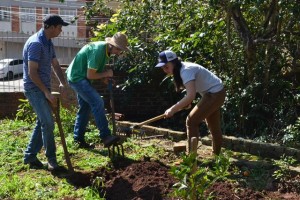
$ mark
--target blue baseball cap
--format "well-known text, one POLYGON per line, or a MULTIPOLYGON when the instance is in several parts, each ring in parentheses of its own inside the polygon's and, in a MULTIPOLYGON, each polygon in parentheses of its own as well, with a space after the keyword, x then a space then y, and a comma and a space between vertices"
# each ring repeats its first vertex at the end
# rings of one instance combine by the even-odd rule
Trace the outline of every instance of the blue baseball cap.
POLYGON ((169 62, 176 59, 177 57, 177 56, 173 51, 169 50, 166 50, 164 51, 159 54, 158 63, 155 67, 162 67, 168 63, 169 62))

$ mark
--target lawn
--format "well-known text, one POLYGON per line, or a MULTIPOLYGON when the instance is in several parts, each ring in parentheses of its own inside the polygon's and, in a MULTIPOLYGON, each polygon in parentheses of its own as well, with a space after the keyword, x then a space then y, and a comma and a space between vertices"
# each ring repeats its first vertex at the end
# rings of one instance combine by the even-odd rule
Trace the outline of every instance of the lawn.
MULTIPOLYGON (((57 157, 59 164, 67 168, 58 172, 51 172, 46 169, 29 169, 27 165, 22 164, 23 154, 31 134, 33 123, 27 123, 21 120, 10 120, 6 119, 0 121, 1 125, 0 132, 0 180, 0 199, 125 199, 191 199, 191 194, 194 190, 199 199, 300 199, 300 178, 298 174, 290 170, 290 166, 299 167, 299 162, 292 162, 292 158, 283 157, 279 160, 264 159, 256 156, 224 150, 221 156, 217 157, 211 156, 211 147, 203 145, 199 146, 197 157, 181 155, 175 155, 172 150, 172 141, 166 138, 141 139, 130 137, 123 143, 125 156, 116 155, 113 159, 108 156, 108 149, 103 147, 98 138, 98 133, 93 125, 89 125, 89 131, 86 135, 87 141, 95 143, 96 147, 92 150, 80 149, 73 144, 72 132, 65 129, 66 140, 68 149, 75 172, 73 173, 68 172, 60 139, 57 128, 55 130, 57 150, 57 157), (193 175, 191 171, 192 167, 197 159, 197 170, 193 175)), ((47 161, 42 151, 38 156, 40 160, 47 161)))

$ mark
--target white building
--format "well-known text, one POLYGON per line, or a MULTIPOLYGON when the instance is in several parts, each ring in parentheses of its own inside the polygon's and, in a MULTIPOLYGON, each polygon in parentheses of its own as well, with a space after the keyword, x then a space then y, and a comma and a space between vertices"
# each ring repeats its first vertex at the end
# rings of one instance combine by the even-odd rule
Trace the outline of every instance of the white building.
MULTIPOLYGON (((42 28, 42 19, 48 14, 59 14, 64 20, 69 22, 73 20, 76 15, 78 20, 66 27, 63 27, 63 30, 59 37, 53 39, 56 50, 57 57, 61 64, 69 64, 80 48, 88 41, 89 35, 89 27, 86 26, 82 8, 87 3, 91 3, 94 1, 88 0, 65 0, 63 4, 57 0, 0 0, 0 59, 7 58, 22 58, 22 52, 24 44, 28 38, 30 36, 42 28)), ((96 19, 101 23, 108 20, 108 18, 99 18, 96 19)))

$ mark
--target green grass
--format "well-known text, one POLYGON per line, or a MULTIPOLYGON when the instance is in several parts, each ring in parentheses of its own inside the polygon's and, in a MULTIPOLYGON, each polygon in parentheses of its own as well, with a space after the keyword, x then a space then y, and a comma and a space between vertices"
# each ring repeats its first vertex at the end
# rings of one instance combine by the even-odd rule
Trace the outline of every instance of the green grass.
MULTIPOLYGON (((31 199, 52 199, 91 199, 95 200, 100 199, 105 199, 100 196, 98 190, 101 183, 101 177, 96 178, 91 186, 83 188, 77 187, 69 182, 64 176, 57 176, 46 170, 34 170, 23 164, 23 154, 29 141, 34 125, 18 120, 13 120, 5 119, 0 121, 0 199, 31 199)), ((76 172, 91 172, 104 167, 108 170, 113 166, 114 161, 108 157, 108 150, 102 146, 98 135, 98 130, 92 125, 88 125, 89 132, 86 133, 86 140, 96 144, 96 148, 92 150, 79 149, 73 143, 73 135, 71 125, 64 122, 70 119, 63 116, 62 121, 66 138, 66 142, 73 166, 76 172)), ((262 158, 243 153, 230 152, 230 157, 237 161, 231 162, 230 170, 231 176, 227 177, 232 181, 238 182, 241 184, 259 190, 263 189, 272 175, 272 171, 259 164, 262 158), (243 176, 243 172, 247 170, 250 172, 250 176, 243 176)), ((170 156, 171 153, 156 145, 162 141, 158 140, 141 140, 132 138, 128 138, 126 142, 123 143, 126 159, 134 161, 144 160, 146 158, 153 160, 159 160, 174 161, 179 157, 170 156)), ((55 129, 55 135, 57 150, 57 159, 60 165, 67 167, 66 163, 64 159, 64 154, 57 127, 55 129)), ((202 162, 204 167, 209 167, 215 163, 214 158, 207 158, 207 164, 205 158, 202 162)), ((45 162, 46 158, 43 150, 37 155, 41 161, 45 162)))
MULTIPOLYGON (((73 199, 105 199, 100 197, 97 189, 92 186, 81 188, 76 188, 63 177, 55 176, 48 171, 44 169, 37 170, 29 169, 28 165, 23 165, 23 153, 26 148, 30 138, 34 125, 22 121, 5 119, 0 121, 1 125, 0 130, 0 199, 62 199, 66 198, 73 199)), ((108 151, 100 143, 98 136, 98 132, 94 126, 89 126, 90 132, 86 133, 86 137, 87 141, 96 143, 97 147, 93 150, 78 149, 73 143, 73 133, 65 133, 67 146, 71 159, 75 171, 86 172, 94 171, 102 167, 110 168, 112 161, 108 156, 108 151)), ((123 144, 125 150, 126 157, 132 160, 138 160, 146 156, 154 158, 165 152, 160 148, 155 148, 153 144, 146 147, 140 146, 137 140, 131 139, 123 144)), ((67 167, 64 158, 64 154, 57 128, 55 130, 55 135, 57 150, 57 159, 60 165, 67 167)), ((38 157, 42 162, 46 162, 43 148, 38 157)))

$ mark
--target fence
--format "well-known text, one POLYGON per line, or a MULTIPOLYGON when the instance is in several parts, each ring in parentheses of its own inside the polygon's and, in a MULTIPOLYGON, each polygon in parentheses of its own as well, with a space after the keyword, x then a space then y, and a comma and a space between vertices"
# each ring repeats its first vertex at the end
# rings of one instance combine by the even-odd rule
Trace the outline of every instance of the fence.
MULTIPOLYGON (((20 103, 18 99, 24 99, 25 97, 23 93, 24 92, 23 81, 23 66, 22 55, 23 47, 26 41, 30 36, 29 34, 12 32, 8 32, 0 31, 0 118, 13 117, 17 111, 19 103, 20 103)), ((64 64, 68 64, 73 59, 80 48, 87 42, 86 39, 80 38, 73 38, 66 36, 63 36, 52 39, 52 41, 54 44, 57 57, 60 63, 64 64)))
MULTIPOLYGON (((168 103, 168 97, 159 94, 156 88, 144 86, 143 87, 128 91, 122 91, 121 88, 114 88, 114 94, 115 111, 125 115, 125 120, 142 121, 162 113, 170 103, 168 103)), ((5 117, 14 118, 20 103, 18 99, 25 99, 24 92, 22 74, 16 74, 11 77, 0 78, 0 119, 5 117)), ((0 32, 0 59, 10 58, 21 59, 22 57, 22 49, 29 35, 24 34, 8 33, 0 32)), ((79 50, 87 41, 77 39, 77 40, 65 37, 53 38, 53 41, 57 57, 64 71, 79 50)), ((94 86, 103 98, 105 103, 106 108, 110 113, 109 92, 106 85, 105 85, 100 81, 93 81, 94 86)), ((61 101, 64 107, 78 106, 75 93, 70 88, 69 96, 61 101)), ((117 84, 124 83, 127 78, 127 74, 114 70, 114 78, 117 84)), ((52 76, 52 91, 58 91, 58 82, 53 73, 52 76)), ((176 120, 176 124, 180 123, 176 120)), ((184 125, 184 119, 182 123, 184 125)))
MULTIPOLYGON (((125 115, 125 120, 140 121, 147 119, 162 113, 166 109, 167 101, 168 97, 160 95, 156 90, 156 88, 150 87, 149 88, 141 87, 142 88, 137 88, 133 91, 124 91, 119 88, 114 88, 113 90, 115 109, 116 112, 121 113, 125 115)), ((22 79, 17 79, 13 80, 9 80, 6 82, 13 83, 13 82, 18 83, 17 86, 10 86, 10 92, 0 92, 0 119, 6 117, 13 118, 17 111, 19 103, 18 99, 25 99, 24 95, 22 91, 16 91, 18 90, 22 90, 22 86, 18 87, 18 86, 22 81, 22 79)), ((105 104, 106 108, 110 113, 109 98, 110 98, 109 93, 107 86, 102 83, 99 79, 98 81, 93 81, 93 85, 99 93, 103 97, 105 104)), ((68 95, 65 99, 61 99, 61 101, 63 106, 69 108, 77 105, 76 96, 72 89, 69 88, 68 95)), ((122 72, 114 71, 114 77, 116 84, 123 83, 126 79, 127 75, 122 72)), ((52 72, 52 91, 58 91, 58 81, 52 72)), ((68 65, 62 65, 62 70, 65 71, 67 66, 68 65)), ((184 120, 179 123, 184 124, 184 120)), ((178 126, 179 121, 175 122, 178 126)), ((5 81, 2 81, 2 87, 5 81)))
MULTIPOLYGON (((10 32, 6 32, 0 31, 0 92, 23 92, 22 71, 22 63, 21 63, 23 47, 26 41, 30 36, 29 34, 10 32), (11 63, 11 65, 6 66, 3 70, 4 63, 11 63)), ((55 47, 56 54, 58 59, 61 64, 66 64, 70 63, 78 51, 83 45, 87 43, 86 39, 80 38, 72 38, 67 36, 63 36, 52 39, 55 47)))
MULTIPOLYGON (((115 111, 120 113, 125 114, 125 119, 134 119, 143 120, 162 113, 165 109, 167 104, 165 99, 168 98, 157 93, 156 88, 146 88, 138 88, 134 91, 123 91, 119 88, 114 88, 115 111)), ((18 99, 25 98, 23 92, 24 90, 23 85, 22 74, 16 74, 11 77, 0 78, 0 118, 9 117, 13 117, 17 110, 19 103, 18 99)), ((21 59, 23 46, 29 35, 24 34, 8 33, 0 32, 0 59, 10 58, 21 59)), ((60 37, 53 39, 57 57, 62 65, 64 71, 68 65, 82 46, 86 43, 86 41, 77 39, 78 40, 60 37)), ((109 112, 109 93, 106 86, 100 81, 94 81, 94 86, 104 98, 105 104, 109 112)), ((68 107, 77 104, 76 97, 72 90, 70 88, 70 96, 66 99, 61 100, 64 106, 68 107)), ((117 83, 123 83, 126 79, 127 75, 121 72, 114 72, 117 83)), ((53 76, 52 90, 57 91, 58 84, 57 79, 53 76)))

